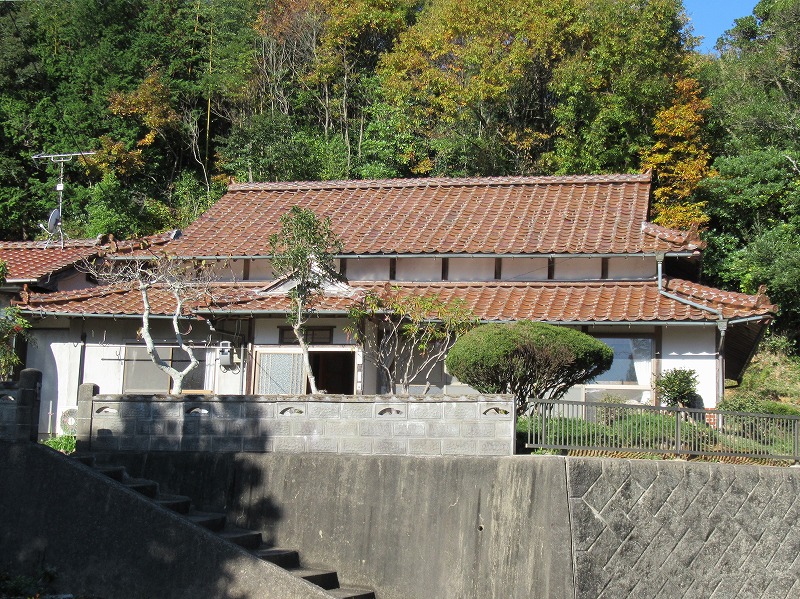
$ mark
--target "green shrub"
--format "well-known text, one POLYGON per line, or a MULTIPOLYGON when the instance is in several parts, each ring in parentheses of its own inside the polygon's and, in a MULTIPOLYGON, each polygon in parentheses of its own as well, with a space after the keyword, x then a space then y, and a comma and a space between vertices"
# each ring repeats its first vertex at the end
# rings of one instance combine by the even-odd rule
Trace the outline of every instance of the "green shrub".
POLYGON ((744 412, 751 413, 758 412, 761 401, 757 393, 751 392, 740 392, 734 395, 729 395, 722 401, 718 404, 717 409, 724 411, 737 412, 744 412))
POLYGON ((41 441, 41 443, 58 451, 67 454, 75 453, 76 447, 76 437, 73 435, 62 435, 41 441))
POLYGON ((800 416, 800 406, 790 404, 772 400, 761 401, 759 405, 759 411, 766 414, 796 416, 800 416))
POLYGON ((697 383, 697 375, 695 371, 691 369, 676 368, 663 372, 658 378, 655 385, 660 398, 664 404, 671 406, 679 406, 692 407, 695 402, 697 383))
POLYGON ((613 359, 613 350, 600 341, 577 330, 541 323, 522 320, 511 324, 487 324, 479 326, 460 337, 452 347, 446 359, 447 370, 461 381, 484 393, 512 392, 515 397, 518 413, 525 412, 531 401, 554 400, 560 399, 570 387, 592 379, 609 368, 613 359))

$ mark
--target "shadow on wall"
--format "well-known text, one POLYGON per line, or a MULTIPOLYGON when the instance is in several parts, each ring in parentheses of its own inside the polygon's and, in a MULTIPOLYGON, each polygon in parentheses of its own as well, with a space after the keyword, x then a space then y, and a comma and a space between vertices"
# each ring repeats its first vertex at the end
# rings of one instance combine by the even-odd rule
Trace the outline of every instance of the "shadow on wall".
MULTIPOLYGON (((153 501, 96 471, 43 446, 27 443, 0 443, 0 563, 1 569, 33 575, 47 567, 57 571, 53 591, 86 594, 106 598, 145 597, 245 599, 267 597, 317 597, 316 589, 271 564, 262 561, 210 531, 198 527, 176 513, 156 506, 153 501)), ((132 478, 146 477, 158 481, 161 493, 177 493, 204 498, 195 510, 227 512, 229 524, 237 525, 235 516, 238 505, 230 503, 228 490, 237 485, 236 476, 246 476, 253 486, 266 485, 264 473, 257 467, 236 471, 233 453, 216 453, 213 468, 195 469, 198 453, 171 452, 177 460, 148 470, 146 454, 119 453, 100 455, 99 463, 124 465, 132 478)), ((268 496, 259 502, 258 509, 273 522, 280 520, 282 511, 268 496)), ((126 426, 135 426, 134 419, 126 426)))

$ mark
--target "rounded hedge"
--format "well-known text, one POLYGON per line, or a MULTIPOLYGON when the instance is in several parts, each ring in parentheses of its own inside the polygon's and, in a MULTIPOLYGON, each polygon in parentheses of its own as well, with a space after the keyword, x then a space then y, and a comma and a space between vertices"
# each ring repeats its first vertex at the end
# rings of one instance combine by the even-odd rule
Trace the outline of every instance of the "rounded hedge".
POLYGON ((458 338, 446 359, 447 370, 461 381, 484 393, 512 392, 517 398, 521 409, 529 400, 558 399, 572 386, 590 380, 609 368, 613 360, 613 350, 601 341, 574 329, 529 321, 520 321, 510 324, 484 324, 458 338))

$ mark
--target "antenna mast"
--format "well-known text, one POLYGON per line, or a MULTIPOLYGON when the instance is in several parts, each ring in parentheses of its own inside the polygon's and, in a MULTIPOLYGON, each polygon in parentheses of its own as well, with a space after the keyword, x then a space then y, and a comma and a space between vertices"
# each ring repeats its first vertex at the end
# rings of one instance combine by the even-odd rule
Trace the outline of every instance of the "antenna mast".
POLYGON ((53 154, 38 154, 33 156, 33 160, 50 160, 51 162, 59 164, 59 181, 55 188, 58 193, 58 208, 52 211, 49 218, 47 227, 41 224, 40 227, 46 230, 49 236, 46 246, 47 247, 55 234, 58 232, 62 250, 64 246, 64 235, 62 227, 63 202, 64 180, 64 164, 70 161, 77 156, 86 156, 93 155, 97 152, 77 152, 75 153, 53 154))

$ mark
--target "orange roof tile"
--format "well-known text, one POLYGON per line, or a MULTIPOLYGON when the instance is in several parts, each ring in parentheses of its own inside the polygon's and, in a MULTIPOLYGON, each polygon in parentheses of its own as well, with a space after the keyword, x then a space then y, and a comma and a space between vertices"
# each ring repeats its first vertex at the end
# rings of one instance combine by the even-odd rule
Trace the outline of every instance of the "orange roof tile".
POLYGON ((65 240, 62 249, 60 241, 0 241, 0 260, 6 263, 8 270, 6 280, 13 283, 34 282, 47 283, 44 279, 76 264, 109 251, 120 252, 124 255, 140 249, 144 243, 152 247, 165 245, 175 236, 174 232, 166 232, 141 239, 126 241, 114 241, 91 239, 65 240))
POLYGON ((699 246, 684 234, 646 224, 651 184, 649 175, 605 175, 601 176, 513 177, 446 179, 441 178, 358 181, 232 184, 223 198, 184 231, 183 236, 170 243, 170 251, 179 256, 261 256, 269 254, 269 236, 277 231, 280 217, 296 205, 312 210, 318 215, 331 218, 332 227, 344 244, 344 253, 359 255, 440 253, 449 254, 618 253, 686 252, 699 246))
POLYGON ((82 260, 90 258, 97 254, 98 249, 95 245, 93 240, 67 240, 62 250, 60 243, 47 243, 43 241, 20 242, 0 241, 0 260, 6 263, 8 271, 5 279, 9 282, 35 282, 61 271, 82 260))
MULTIPOLYGON (((483 321, 504 321, 528 319, 552 322, 626 322, 712 321, 717 318, 712 313, 667 297, 659 293, 656 280, 644 281, 544 282, 432 283, 400 283, 396 285, 401 294, 437 294, 447 302, 460 299, 483 321)), ((123 286, 110 286, 89 290, 30 295, 21 306, 25 311, 35 314, 108 315, 137 315, 141 313, 141 299, 138 290, 123 286)), ((289 307, 288 297, 281 295, 264 294, 262 283, 217 283, 212 286, 212 300, 207 304, 194 306, 196 313, 222 315, 235 313, 285 312, 289 307)), ((776 308, 766 298, 721 291, 679 279, 665 279, 665 290, 686 299, 720 311, 726 319, 759 316, 770 319, 776 308)), ((163 289, 153 288, 150 295, 153 314, 170 314, 175 300, 163 289)), ((345 313, 354 300, 346 297, 324 297, 316 308, 319 313, 345 313)), ((356 289, 381 292, 386 282, 350 282, 356 289)))

